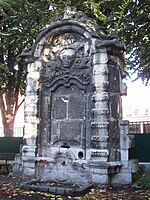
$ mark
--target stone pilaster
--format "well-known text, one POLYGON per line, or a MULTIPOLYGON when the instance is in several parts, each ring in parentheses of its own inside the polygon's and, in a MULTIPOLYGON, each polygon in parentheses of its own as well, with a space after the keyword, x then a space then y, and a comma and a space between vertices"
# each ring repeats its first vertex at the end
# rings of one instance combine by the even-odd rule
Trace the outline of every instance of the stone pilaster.
POLYGON ((121 172, 117 174, 113 176, 113 177, 111 181, 113 185, 115 185, 122 184, 122 185, 131 183, 132 181, 132 177, 131 168, 129 164, 128 152, 129 146, 129 138, 127 134, 128 134, 128 124, 129 122, 125 120, 121 120, 120 123, 120 145, 121 161, 122 166, 120 171, 121 172))
POLYGON ((37 125, 39 121, 37 117, 37 112, 38 94, 37 94, 39 75, 39 68, 41 67, 41 63, 37 61, 33 62, 28 64, 27 86, 26 88, 25 109, 25 125, 24 140, 24 144, 22 150, 22 160, 23 164, 22 166, 23 174, 33 176, 35 173, 35 159, 36 145, 37 129, 37 125))
POLYGON ((94 103, 94 108, 91 110, 92 114, 93 120, 91 123, 91 127, 92 131, 91 136, 91 160, 94 160, 107 162, 108 158, 109 152, 107 148, 108 132, 108 111, 109 113, 108 106, 108 101, 109 97, 107 92, 108 82, 108 70, 107 66, 108 58, 106 50, 106 48, 99 48, 101 49, 96 49, 96 53, 93 56, 93 72, 94 76, 93 77, 93 81, 95 88, 95 90, 92 96, 92 100, 94 103))

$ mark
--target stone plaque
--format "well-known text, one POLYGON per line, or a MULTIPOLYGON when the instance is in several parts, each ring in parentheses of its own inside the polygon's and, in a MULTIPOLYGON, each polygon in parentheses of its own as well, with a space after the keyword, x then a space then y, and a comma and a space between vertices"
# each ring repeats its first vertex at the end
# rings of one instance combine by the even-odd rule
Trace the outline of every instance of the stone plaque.
POLYGON ((65 103, 67 100, 66 98, 62 96, 63 97, 58 97, 54 98, 52 106, 52 118, 59 119, 65 119, 67 116, 66 109, 67 111, 67 104, 65 103))
POLYGON ((85 133, 84 126, 84 121, 86 112, 85 109, 86 101, 86 97, 84 94, 83 90, 79 89, 77 86, 73 85, 72 86, 65 88, 67 87, 62 86, 53 92, 50 98, 51 100, 51 105, 52 109, 51 110, 50 127, 51 127, 49 132, 52 144, 61 146, 64 142, 71 146, 75 146, 77 145, 81 146, 82 143, 81 138, 83 138, 85 133))
POLYGON ((105 157, 109 156, 109 151, 107 150, 91 150, 91 157, 105 157))
POLYGON ((66 121, 68 122, 61 122, 60 125, 60 141, 66 142, 70 145, 76 145, 81 143, 81 135, 83 131, 83 127, 81 123, 77 121, 72 122, 66 121))

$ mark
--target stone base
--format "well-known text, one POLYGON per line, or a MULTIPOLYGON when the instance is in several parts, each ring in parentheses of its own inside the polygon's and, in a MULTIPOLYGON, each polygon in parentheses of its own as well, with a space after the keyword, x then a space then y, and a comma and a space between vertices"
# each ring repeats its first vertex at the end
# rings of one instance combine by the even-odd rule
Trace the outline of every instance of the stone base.
POLYGON ((22 172, 23 176, 27 176, 34 177, 35 175, 35 162, 34 161, 30 162, 32 161, 28 162, 24 162, 22 168, 22 172))
MULTIPOLYGON (((74 196, 74 192, 75 190, 77 196, 87 192, 90 188, 99 186, 100 187, 104 187, 109 185, 114 186, 124 185, 132 183, 132 170, 130 167, 130 163, 128 162, 93 162, 89 164, 89 166, 88 171, 85 170, 78 166, 74 166, 72 169, 72 165, 58 165, 59 163, 58 161, 57 164, 48 174, 45 170, 46 173, 41 177, 35 174, 39 171, 35 172, 35 163, 31 162, 24 162, 24 167, 22 171, 24 176, 27 176, 32 178, 36 176, 36 180, 34 185, 34 179, 31 179, 32 183, 29 182, 24 184, 23 185, 24 188, 31 189, 37 191, 46 191, 50 192, 54 194, 58 194, 74 196)), ((44 169, 47 170, 50 169, 45 166, 44 169)))
POLYGON ((132 174, 134 173, 138 173, 137 172, 139 168, 139 163, 138 159, 132 159, 130 160, 129 161, 129 165, 131 169, 132 174))
POLYGON ((94 162, 90 163, 90 171, 92 175, 92 183, 95 185, 100 185, 98 186, 106 185, 110 185, 111 183, 111 176, 114 174, 120 173, 121 167, 121 162, 94 162))
POLYGON ((53 160, 48 157, 44 159, 45 158, 38 158, 36 164, 36 178, 44 181, 48 181, 66 184, 73 184, 71 183, 78 185, 90 185, 91 183, 91 175, 88 168, 86 170, 86 166, 85 168, 84 163, 79 163, 79 161, 78 160, 74 161, 70 154, 65 152, 59 152, 59 154, 53 160))
POLYGON ((124 185, 132 183, 132 176, 131 169, 129 167, 125 167, 123 166, 120 171, 120 172, 116 174, 112 174, 111 177, 111 185, 124 185))
POLYGON ((33 179, 33 180, 28 181, 21 184, 21 187, 26 189, 28 190, 44 192, 48 192, 56 195, 71 196, 78 196, 85 195, 92 187, 92 185, 91 184, 85 185, 80 185, 80 186, 73 184, 65 185, 67 184, 58 184, 54 182, 44 182, 37 179, 33 179))
POLYGON ((96 174, 92 174, 92 181, 93 185, 97 186, 98 185, 99 186, 108 185, 110 181, 109 180, 109 176, 107 175, 96 174))
POLYGON ((12 166, 12 173, 15 174, 21 174, 22 172, 22 168, 21 155, 20 154, 16 154, 15 156, 15 160, 12 166))

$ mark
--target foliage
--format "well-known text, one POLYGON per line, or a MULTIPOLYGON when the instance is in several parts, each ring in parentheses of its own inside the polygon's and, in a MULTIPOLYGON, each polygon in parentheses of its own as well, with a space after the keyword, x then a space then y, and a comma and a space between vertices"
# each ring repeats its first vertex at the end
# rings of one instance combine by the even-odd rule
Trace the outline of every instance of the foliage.
POLYGON ((148 175, 141 177, 137 182, 138 186, 143 187, 141 188, 146 189, 150 190, 150 175, 148 175))
POLYGON ((145 174, 145 170, 146 170, 144 165, 139 165, 138 172, 137 173, 139 177, 143 176, 145 174))
MULTIPOLYGON (((40 30, 43 25, 47 23, 49 17, 48 6, 48 1, 38 1, 34 2, 30 0, 12 0, 14 1, 8 0, 0 0, 0 7, 1 5, 0 14, 0 39, 1 43, 0 48, 0 75, 1 73, 0 82, 0 106, 5 133, 9 135, 13 135, 13 126, 16 114, 22 102, 19 102, 19 95, 24 93, 25 86, 26 68, 23 64, 21 60, 19 60, 19 56, 24 50, 27 44, 31 44, 36 37, 40 30)), ((51 19, 53 16, 51 12, 51 19)))
POLYGON ((145 175, 145 166, 143 165, 139 165, 138 167, 138 171, 137 172, 132 174, 132 178, 133 182, 135 182, 145 175))
POLYGON ((149 4, 147 0, 141 1, 127 1, 129 2, 127 6, 124 10, 124 15, 122 19, 118 25, 119 26, 121 27, 121 30, 118 35, 123 39, 127 47, 127 51, 130 55, 129 59, 129 68, 134 70, 134 72, 136 71, 138 75, 137 78, 141 78, 144 82, 145 79, 148 82, 150 78, 150 52, 149 54, 150 49, 149 45, 150 39, 150 34, 149 12, 149 4))
POLYGON ((144 165, 140 165, 137 173, 136 174, 136 178, 135 183, 140 187, 146 190, 150 190, 150 174, 147 170, 146 172, 146 169, 144 165))
POLYGON ((102 25, 109 34, 116 34, 123 42, 126 46, 127 53, 129 56, 126 63, 127 63, 126 68, 133 71, 133 72, 137 72, 137 78, 141 78, 144 81, 148 82, 150 78, 150 49, 149 45, 150 41, 150 28, 149 17, 150 9, 148 0, 121 0, 123 1, 115 0, 103 0, 99 1, 95 0, 89 0, 84 3, 86 10, 90 13, 97 19, 98 23, 102 25))
POLYGON ((20 105, 18 98, 19 94, 24 94, 25 84, 26 70, 18 56, 22 53, 27 45, 31 45, 42 28, 51 22, 55 18, 63 13, 65 8, 69 6, 78 10, 82 10, 89 16, 96 20, 102 29, 109 34, 117 34, 126 46, 127 52, 130 56, 127 62, 126 68, 138 72, 138 78, 148 81, 150 77, 149 40, 149 4, 148 0, 100 0, 102 1, 94 0, 81 0, 77 1, 73 0, 38 0, 34 1, 30 0, 0 0, 0 39, 1 43, 0 48, 0 107, 2 113, 4 125, 9 125, 8 121, 13 124, 17 111, 20 105))

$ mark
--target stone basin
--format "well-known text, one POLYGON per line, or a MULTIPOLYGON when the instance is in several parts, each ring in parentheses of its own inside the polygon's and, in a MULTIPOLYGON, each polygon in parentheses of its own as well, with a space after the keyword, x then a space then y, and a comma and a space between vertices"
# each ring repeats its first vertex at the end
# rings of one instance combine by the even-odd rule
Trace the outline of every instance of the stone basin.
POLYGON ((84 185, 79 185, 71 183, 70 184, 53 182, 49 181, 44 181, 37 179, 34 179, 21 183, 21 188, 30 190, 35 191, 46 192, 57 195, 70 196, 80 196, 85 194, 89 192, 92 187, 92 184, 84 185))

